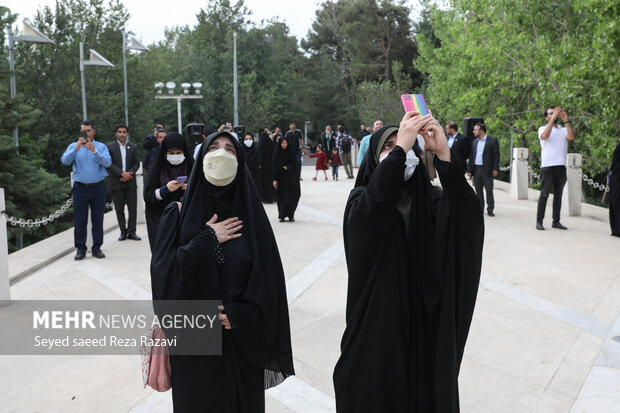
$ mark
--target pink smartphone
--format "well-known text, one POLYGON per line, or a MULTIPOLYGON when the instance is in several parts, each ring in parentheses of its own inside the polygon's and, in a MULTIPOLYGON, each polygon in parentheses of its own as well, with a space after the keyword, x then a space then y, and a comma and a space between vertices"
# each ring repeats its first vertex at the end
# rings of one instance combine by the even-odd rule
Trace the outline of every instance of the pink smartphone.
POLYGON ((405 111, 408 112, 414 111, 419 112, 423 116, 429 114, 429 113, 423 94, 402 94, 401 98, 405 111))
POLYGON ((182 184, 186 182, 187 180, 187 176, 180 176, 176 178, 176 180, 177 182, 182 184))

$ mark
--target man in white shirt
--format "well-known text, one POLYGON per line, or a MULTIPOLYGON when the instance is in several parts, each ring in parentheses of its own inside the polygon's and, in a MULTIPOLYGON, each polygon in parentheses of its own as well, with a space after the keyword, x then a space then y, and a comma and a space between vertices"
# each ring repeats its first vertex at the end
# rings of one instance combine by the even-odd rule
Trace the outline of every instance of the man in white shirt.
POLYGON ((567 141, 572 141, 575 137, 571 124, 566 113, 558 106, 550 106, 545 111, 544 115, 548 125, 539 127, 538 134, 541 146, 541 166, 540 170, 541 182, 541 193, 538 201, 536 230, 544 230, 543 221, 548 197, 552 187, 554 192, 553 209, 553 218, 552 227, 565 230, 567 228, 560 223, 560 214, 563 188, 567 180, 566 169, 567 141), (559 117, 566 126, 562 127, 557 124, 559 117))

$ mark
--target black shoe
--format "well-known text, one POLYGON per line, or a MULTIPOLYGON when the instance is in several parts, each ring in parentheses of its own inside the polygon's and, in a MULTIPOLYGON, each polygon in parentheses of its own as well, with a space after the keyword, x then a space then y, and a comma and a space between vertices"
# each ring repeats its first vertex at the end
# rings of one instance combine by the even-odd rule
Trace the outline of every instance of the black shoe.
POLYGON ((488 216, 494 217, 495 216, 493 212, 494 211, 488 211, 488 216))
POLYGON ((537 223, 536 225, 536 229, 539 230, 545 230, 545 229, 542 223, 537 223))
POLYGON ((134 233, 131 233, 127 235, 127 237, 128 239, 136 241, 140 241, 141 239, 142 238, 138 236, 134 233))
POLYGON ((293 217, 289 217, 289 222, 295 222, 295 218, 293 217))
POLYGON ((283 218, 279 218, 279 222, 283 222, 286 220, 283 218))
POLYGON ((98 258, 98 259, 102 259, 105 258, 105 254, 101 251, 100 250, 98 251, 94 251, 92 252, 92 256, 98 258))
POLYGON ((84 251, 78 251, 75 256, 74 259, 79 261, 84 259, 86 255, 84 251))
POLYGON ((119 241, 123 241, 127 239, 128 235, 125 233, 121 233, 121 234, 118 239, 119 241))
POLYGON ((553 223, 552 226, 554 228, 563 230, 567 230, 567 227, 566 227, 559 222, 555 223, 553 223))

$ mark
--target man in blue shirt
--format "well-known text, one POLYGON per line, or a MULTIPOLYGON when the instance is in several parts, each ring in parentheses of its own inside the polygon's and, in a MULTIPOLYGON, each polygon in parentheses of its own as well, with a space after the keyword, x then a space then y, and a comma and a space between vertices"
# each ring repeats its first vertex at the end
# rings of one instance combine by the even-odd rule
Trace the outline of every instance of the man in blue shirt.
POLYGON ((86 243, 88 210, 90 206, 93 240, 92 255, 97 258, 106 258, 101 249, 103 241, 103 218, 105 207, 106 188, 104 179, 108 176, 106 169, 112 162, 107 146, 94 140, 95 131, 94 124, 87 120, 81 123, 81 131, 80 136, 76 142, 70 144, 61 158, 61 162, 66 165, 72 165, 74 185, 72 189, 74 210, 74 242, 77 249, 75 260, 81 260, 85 258, 87 248, 86 243))

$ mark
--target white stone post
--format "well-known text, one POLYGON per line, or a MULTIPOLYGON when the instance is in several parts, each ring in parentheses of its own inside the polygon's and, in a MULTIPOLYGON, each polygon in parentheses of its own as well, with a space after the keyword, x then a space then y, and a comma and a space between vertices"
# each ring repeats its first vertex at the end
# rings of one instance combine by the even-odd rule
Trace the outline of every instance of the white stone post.
POLYGON ((562 207, 562 212, 571 216, 581 216, 581 206, 583 194, 582 191, 582 175, 581 171, 582 163, 582 154, 567 154, 567 183, 563 192, 562 207))
POLYGON ((528 200, 528 162, 529 150, 526 148, 513 148, 513 159, 511 167, 511 198, 522 200, 528 200))
MULTIPOLYGON (((7 306, 10 302, 9 273, 8 262, 8 252, 7 221, 5 216, 0 214, 0 306, 7 306)), ((4 189, 0 188, 0 213, 4 212, 6 208, 4 193, 4 189)))
POLYGON ((136 218, 137 223, 145 223, 145 205, 143 196, 144 184, 144 180, 143 165, 141 161, 135 177, 137 185, 137 220, 136 218))

